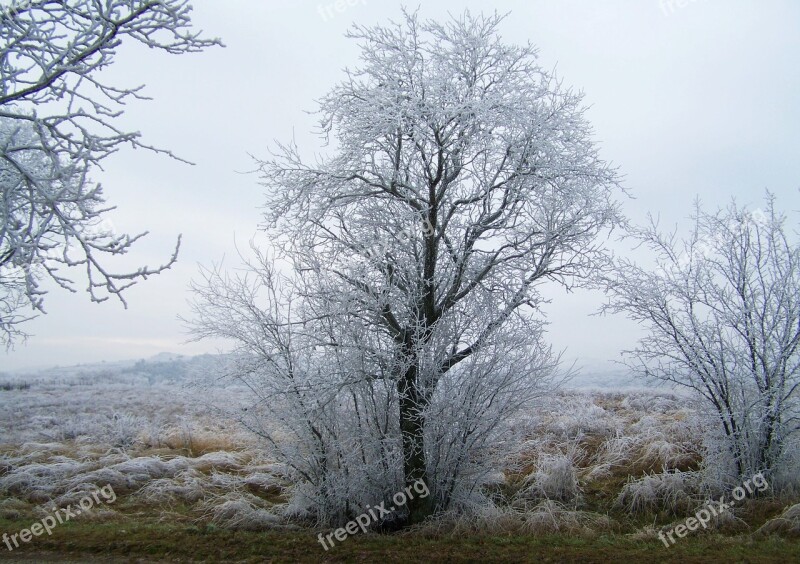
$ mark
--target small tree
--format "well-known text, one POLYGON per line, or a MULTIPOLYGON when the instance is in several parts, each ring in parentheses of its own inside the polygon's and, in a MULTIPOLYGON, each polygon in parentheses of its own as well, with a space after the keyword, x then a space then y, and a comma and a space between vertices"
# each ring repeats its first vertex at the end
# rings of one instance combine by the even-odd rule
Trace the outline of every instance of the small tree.
POLYGON ((61 2, 34 0, 14 2, 0 13, 0 340, 10 347, 14 337, 24 335, 18 325, 43 309, 44 290, 40 284, 45 277, 71 292, 76 288, 65 269, 82 268, 88 278, 87 290, 95 303, 114 295, 125 304, 122 292, 139 280, 167 269, 176 261, 178 246, 166 264, 153 268, 143 267, 133 272, 113 273, 101 264, 102 256, 126 254, 141 235, 116 234, 103 223, 109 209, 99 185, 95 185, 88 176, 103 160, 126 144, 174 156, 170 152, 144 145, 138 133, 122 131, 115 125, 128 99, 143 98, 140 88, 119 87, 104 81, 100 71, 111 64, 122 41, 135 42, 173 54, 195 52, 220 42, 201 38, 191 31, 190 6, 188 0, 69 0, 61 2))
POLYGON ((705 213, 697 203, 691 235, 681 243, 675 236, 660 233, 655 223, 635 234, 653 253, 658 267, 647 270, 624 258, 617 262, 615 274, 606 280, 611 299, 605 310, 624 313, 643 324, 649 332, 630 353, 633 367, 647 376, 688 388, 699 395, 720 424, 735 480, 747 479, 758 471, 775 471, 789 452, 800 428, 798 405, 800 380, 800 247, 785 234, 784 217, 775 211, 774 198, 768 194, 765 210, 752 213, 734 203, 715 213, 705 213))
POLYGON ((275 159, 259 163, 268 198, 267 229, 289 267, 282 283, 267 259, 253 263, 249 276, 233 278, 212 270, 200 286, 195 329, 199 336, 228 336, 240 342, 245 364, 240 374, 257 380, 254 389, 269 390, 269 400, 258 404, 274 418, 277 397, 286 402, 302 447, 290 446, 305 457, 284 457, 295 465, 323 520, 342 519, 421 480, 430 487, 431 497, 411 499, 399 521, 416 522, 433 512, 471 503, 494 456, 502 453, 502 433, 515 413, 535 396, 558 362, 542 339, 538 285, 552 279, 567 284, 590 272, 602 249, 595 236, 618 221, 615 174, 597 156, 579 98, 537 65, 534 48, 504 45, 496 34, 501 17, 464 17, 442 24, 407 15, 403 24, 354 29, 350 36, 362 42, 362 65, 321 100, 322 133, 335 141, 335 153, 313 164, 302 159, 295 145, 281 146, 275 159))

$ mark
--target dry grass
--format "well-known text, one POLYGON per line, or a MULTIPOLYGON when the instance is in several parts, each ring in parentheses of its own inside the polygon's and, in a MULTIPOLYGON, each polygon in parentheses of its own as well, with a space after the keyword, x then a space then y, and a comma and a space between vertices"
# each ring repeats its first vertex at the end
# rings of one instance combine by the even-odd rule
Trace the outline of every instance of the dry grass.
POLYGON ((800 538, 800 504, 796 504, 789 507, 777 517, 768 521, 761 527, 757 531, 757 535, 761 536, 778 535, 791 538, 800 538))
POLYGON ((586 536, 591 536, 620 529, 620 524, 608 516, 591 512, 572 509, 552 500, 546 500, 532 507, 523 509, 508 507, 489 506, 474 514, 445 513, 418 526, 408 529, 405 534, 431 538, 454 537, 477 535, 490 535, 494 536, 564 534, 586 536))
POLYGON ((641 478, 631 479, 620 491, 615 502, 616 507, 634 515, 656 514, 662 512, 675 516, 688 514, 702 499, 700 486, 702 478, 698 473, 690 472, 663 472, 663 473, 647 475, 641 478))
MULTIPOLYGON (((131 514, 150 513, 171 522, 183 521, 248 531, 281 528, 291 521, 288 497, 294 484, 288 468, 262 457, 255 442, 228 423, 209 414, 198 399, 159 389, 150 392, 151 403, 147 404, 133 386, 119 384, 94 390, 91 385, 52 387, 46 396, 19 401, 29 420, 15 419, 0 449, 0 519, 24 519, 54 504, 62 506, 74 503, 94 489, 111 484, 119 500, 92 518, 115 520, 131 514), (80 404, 99 390, 110 396, 101 413, 92 413, 80 404), (55 397, 61 398, 66 390, 84 397, 55 404, 67 414, 63 419, 51 418, 55 397)), ((649 530, 692 515, 702 500, 698 471, 702 466, 701 425, 673 394, 561 392, 515 427, 521 438, 519 454, 493 475, 486 487, 496 504, 471 513, 445 514, 415 530, 422 535, 468 534, 527 535, 566 534, 584 536, 623 531, 646 536, 649 530)), ((793 534, 794 512, 779 517, 782 507, 769 507, 759 514, 736 511, 713 525, 718 530, 739 530, 744 520, 765 533, 793 534)), ((15 390, 4 394, 26 394, 27 390, 15 390)), ((3 424, 11 419, 0 416, 3 424)))

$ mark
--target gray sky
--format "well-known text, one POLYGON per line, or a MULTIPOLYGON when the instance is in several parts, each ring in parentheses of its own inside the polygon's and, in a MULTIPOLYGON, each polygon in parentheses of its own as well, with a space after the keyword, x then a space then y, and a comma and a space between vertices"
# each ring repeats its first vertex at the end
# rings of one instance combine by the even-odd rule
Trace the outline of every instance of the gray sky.
MULTIPOLYGON (((188 354, 216 351, 223 343, 184 344, 188 336, 177 315, 188 315, 187 288, 199 264, 222 260, 231 267, 238 265, 234 242, 244 247, 256 231, 263 197, 255 175, 243 174, 254 166, 247 153, 266 156, 273 140, 295 140, 311 150, 319 143, 312 135, 314 102, 342 77, 342 68, 357 65, 357 45, 343 36, 352 23, 371 24, 399 18, 401 2, 369 0, 331 1, 195 0, 195 21, 208 35, 219 36, 228 47, 177 58, 144 49, 124 49, 108 73, 126 85, 146 84, 153 101, 130 103, 125 119, 126 127, 141 131, 149 143, 170 148, 198 165, 191 167, 140 151, 126 150, 106 162, 105 171, 96 173, 110 202, 120 208, 110 216, 118 231, 151 231, 125 263, 154 265, 167 259, 178 232, 184 239, 179 262, 169 271, 139 285, 128 292, 129 310, 114 302, 91 304, 85 294, 52 293, 45 299, 48 313, 25 327, 34 336, 0 360, 3 370, 144 357, 167 351, 188 354)), ((442 18, 462 10, 512 12, 501 28, 506 42, 531 42, 539 47, 541 65, 556 70, 566 83, 584 91, 602 156, 618 166, 634 199, 623 203, 630 218, 642 222, 647 211, 659 213, 666 225, 686 220, 696 195, 711 206, 724 205, 731 196, 758 207, 766 188, 774 192, 796 226, 800 200, 800 3, 789 1, 748 2, 727 0, 545 1, 440 1, 419 3, 422 17, 442 18)), ((603 297, 583 291, 567 295, 554 289, 548 310, 551 343, 589 368, 618 357, 619 350, 634 346, 637 327, 624 319, 591 317, 603 297)))

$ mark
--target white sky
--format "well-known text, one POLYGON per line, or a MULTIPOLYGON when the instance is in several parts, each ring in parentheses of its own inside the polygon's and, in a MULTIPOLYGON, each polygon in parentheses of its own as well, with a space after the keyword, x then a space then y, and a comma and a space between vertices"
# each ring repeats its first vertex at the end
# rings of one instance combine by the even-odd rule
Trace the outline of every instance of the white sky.
MULTIPOLYGON (((108 73, 125 85, 145 84, 153 101, 130 103, 125 119, 126 127, 143 132, 146 142, 170 148, 198 165, 191 167, 140 151, 126 150, 106 162, 106 171, 96 173, 110 202, 120 207, 111 217, 118 230, 152 232, 132 253, 132 263, 153 265, 166 259, 179 232, 184 240, 178 265, 128 291, 129 310, 114 302, 91 304, 85 294, 52 293, 45 299, 48 313, 25 327, 35 336, 0 358, 0 370, 144 357, 167 351, 188 354, 216 351, 220 343, 185 344, 187 334, 177 315, 188 315, 187 288, 200 263, 207 265, 227 255, 226 265, 237 266, 233 240, 244 246, 259 224, 262 193, 255 176, 241 173, 253 168, 248 153, 266 157, 273 140, 296 138, 300 145, 313 150, 314 102, 342 77, 342 68, 356 65, 357 46, 343 35, 351 23, 371 24, 399 18, 401 2, 372 0, 335 2, 254 0, 195 0, 195 21, 208 35, 219 36, 228 47, 177 58, 145 49, 125 49, 108 73)), ((543 67, 556 69, 566 83, 584 91, 602 156, 618 166, 634 199, 624 202, 629 217, 640 222, 648 211, 659 213, 667 225, 685 220, 696 196, 711 206, 724 205, 731 196, 757 207, 766 188, 774 192, 796 226, 800 204, 800 2, 784 1, 749 2, 725 0, 535 1, 421 1, 422 17, 442 18, 462 10, 512 12, 501 28, 507 42, 537 44, 543 67)), ((618 357, 620 349, 633 347, 638 331, 628 320, 612 317, 591 317, 603 297, 580 291, 567 296, 556 290, 548 309, 551 343, 589 368, 618 357)))

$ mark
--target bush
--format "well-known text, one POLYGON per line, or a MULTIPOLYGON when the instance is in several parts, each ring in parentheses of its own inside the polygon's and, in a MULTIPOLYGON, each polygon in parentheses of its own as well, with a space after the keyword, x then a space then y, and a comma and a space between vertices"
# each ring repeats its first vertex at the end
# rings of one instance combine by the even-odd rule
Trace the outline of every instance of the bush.
POLYGON ((631 480, 625 485, 615 501, 614 506, 635 515, 666 512, 672 515, 682 515, 688 513, 701 500, 700 487, 702 479, 700 473, 696 472, 667 472, 648 475, 638 479, 631 480))

